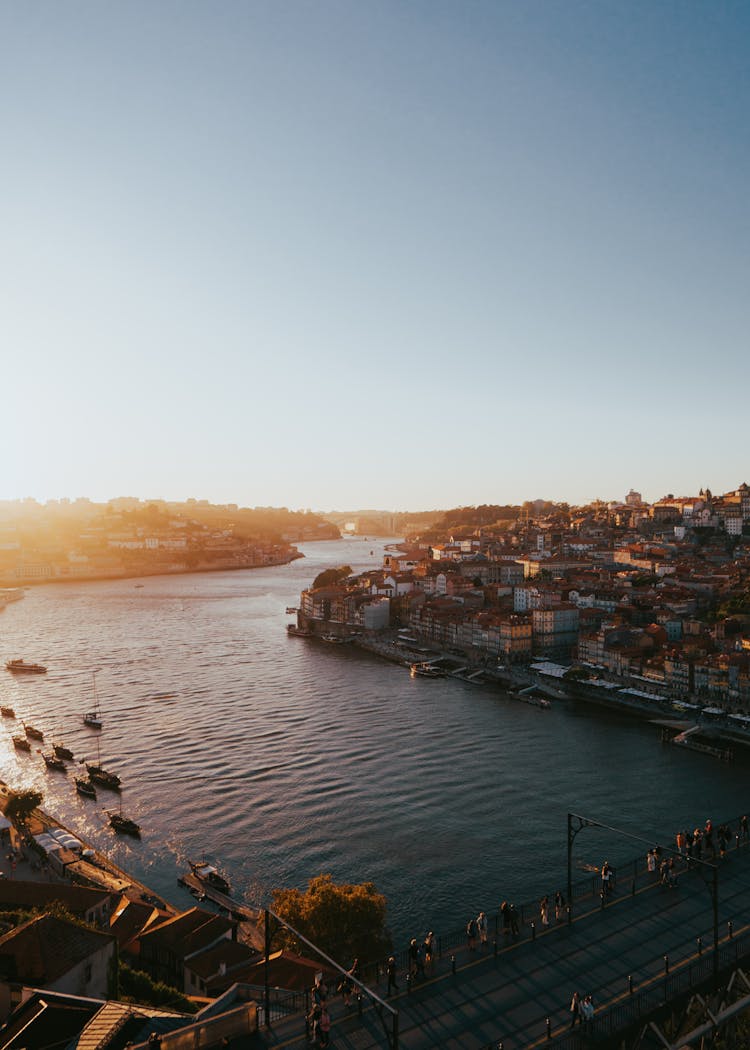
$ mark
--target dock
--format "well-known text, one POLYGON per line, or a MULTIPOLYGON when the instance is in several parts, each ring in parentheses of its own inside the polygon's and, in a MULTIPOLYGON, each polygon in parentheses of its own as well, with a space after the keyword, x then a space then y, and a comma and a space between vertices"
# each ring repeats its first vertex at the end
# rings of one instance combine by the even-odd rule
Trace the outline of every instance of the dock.
POLYGON ((242 922, 257 923, 260 915, 260 910, 242 902, 236 900, 214 888, 207 885, 195 876, 192 872, 188 872, 178 878, 178 883, 191 891, 199 901, 209 900, 242 922))

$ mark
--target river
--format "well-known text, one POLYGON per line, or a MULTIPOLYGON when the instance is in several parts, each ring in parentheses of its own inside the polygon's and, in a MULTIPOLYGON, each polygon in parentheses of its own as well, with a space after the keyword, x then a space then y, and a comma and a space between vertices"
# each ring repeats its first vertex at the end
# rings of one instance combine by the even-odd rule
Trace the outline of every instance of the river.
MULTIPOLYGON (((380 565, 385 542, 350 539, 300 545, 305 557, 285 566, 257 570, 36 586, 0 614, 3 659, 21 657, 48 665, 47 675, 22 677, 1 671, 0 702, 15 708, 18 718, 0 723, 0 777, 12 787, 42 789, 45 808, 167 899, 187 907, 193 900, 175 882, 189 859, 214 859, 228 872, 237 896, 267 902, 272 887, 305 885, 316 873, 331 872, 337 881, 373 881, 388 899, 390 927, 398 944, 431 928, 438 932, 460 927, 481 909, 492 911, 504 897, 520 902, 563 885, 568 810, 662 842, 679 827, 732 817, 750 806, 750 765, 742 759, 730 764, 661 744, 656 727, 577 702, 554 702, 550 711, 524 705, 495 687, 479 687, 448 679, 412 679, 406 670, 354 649, 286 635, 287 609, 322 568, 347 563, 357 570, 380 565), (96 803, 77 796, 70 775, 48 772, 39 755, 17 753, 10 742, 22 719, 73 749, 78 759, 98 757, 123 778, 122 809, 142 825, 141 842, 115 837, 102 810, 118 806, 117 796, 101 789, 96 803), (93 704, 93 670, 104 723, 102 733, 83 727, 82 716, 93 704)), ((595 863, 634 855, 634 844, 611 833, 584 831, 576 842, 577 859, 595 863)))

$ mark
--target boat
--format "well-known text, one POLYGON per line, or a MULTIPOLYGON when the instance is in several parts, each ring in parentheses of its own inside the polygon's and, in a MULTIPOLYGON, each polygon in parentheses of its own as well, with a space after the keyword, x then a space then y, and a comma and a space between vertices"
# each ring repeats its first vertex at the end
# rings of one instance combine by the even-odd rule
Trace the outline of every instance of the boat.
POLYGON ((191 871, 195 878, 208 888, 212 888, 226 895, 230 895, 230 885, 227 879, 221 875, 215 866, 205 862, 196 862, 188 861, 191 871))
POLYGON ((28 739, 24 736, 14 735, 12 739, 14 747, 18 750, 29 751, 31 750, 31 745, 28 739))
POLYGON ((43 760, 48 768, 60 771, 66 772, 66 766, 64 760, 53 754, 41 752, 43 760))
POLYGON ((298 612, 297 607, 288 606, 287 608, 286 606, 286 614, 289 615, 294 615, 298 612))
POLYGON ((116 774, 106 770, 98 764, 91 764, 87 763, 86 766, 90 781, 95 784, 115 791, 119 791, 121 787, 121 779, 116 774))
POLYGON ((33 739, 42 741, 44 739, 42 731, 32 726, 21 723, 24 725, 24 729, 26 736, 33 739))
POLYGON ((415 663, 410 665, 410 672, 412 676, 422 676, 435 678, 444 676, 443 670, 436 666, 427 662, 415 663))
POLYGON ((89 727, 98 730, 102 730, 102 721, 97 692, 96 689, 95 674, 92 674, 93 682, 94 705, 92 709, 84 714, 83 719, 84 724, 89 727))
POLYGON ((0 709, 0 716, 8 718, 16 718, 15 712, 13 708, 9 706, 2 706, 0 709))
POLYGON ((140 838, 140 827, 136 822, 129 818, 124 816, 119 812, 112 812, 108 814, 110 824, 117 834, 122 834, 129 835, 133 837, 140 838))
POLYGON ((77 777, 75 780, 76 791, 82 796, 94 799, 98 798, 95 786, 90 780, 77 777))
POLYGON ((7 670, 13 673, 41 674, 47 672, 47 667, 43 665, 35 663, 28 663, 23 659, 13 659, 6 661, 5 665, 7 670))
POLYGON ((53 750, 55 755, 60 759, 73 760, 74 756, 72 751, 61 743, 53 743, 53 750))

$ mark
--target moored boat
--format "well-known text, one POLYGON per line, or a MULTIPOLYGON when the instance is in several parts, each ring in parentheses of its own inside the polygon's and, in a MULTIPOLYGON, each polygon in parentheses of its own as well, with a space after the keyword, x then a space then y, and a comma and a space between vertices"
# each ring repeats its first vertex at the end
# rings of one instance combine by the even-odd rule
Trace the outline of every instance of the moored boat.
POLYGON ((53 749, 54 753, 58 758, 68 760, 73 760, 74 756, 73 751, 62 744, 53 742, 53 749))
POLYGON ((45 763, 48 768, 64 772, 66 772, 66 766, 64 761, 56 755, 42 752, 42 757, 45 763))
POLYGON ((32 739, 38 740, 42 741, 44 739, 42 731, 35 727, 23 723, 26 736, 32 739))
POLYGON ((118 812, 112 812, 108 814, 110 824, 116 833, 129 835, 133 837, 140 838, 140 826, 134 821, 118 812))
POLYGON ((31 750, 31 745, 28 739, 24 736, 14 735, 12 739, 14 747, 18 750, 29 751, 31 750))
POLYGON ((36 674, 47 673, 47 667, 43 665, 35 663, 28 663, 22 658, 19 659, 13 659, 6 661, 5 667, 9 671, 17 674, 21 673, 36 674))
POLYGON ((15 711, 12 707, 8 706, 2 706, 0 709, 0 716, 8 718, 16 718, 15 711))
POLYGON ((96 789, 93 783, 87 779, 77 777, 75 780, 76 791, 81 795, 89 798, 96 799, 97 797, 96 789))
POLYGON ((102 730, 102 721, 96 686, 95 674, 92 674, 94 701, 93 708, 84 714, 83 719, 84 724, 91 728, 102 730))
POLYGON ((88 764, 87 762, 86 767, 90 781, 100 786, 112 790, 119 791, 121 786, 121 780, 119 776, 105 769, 97 764, 88 764))
POLYGON ((412 676, 439 677, 445 676, 443 670, 427 662, 415 663, 410 666, 410 672, 412 676))
POLYGON ((219 872, 215 866, 205 862, 196 862, 188 861, 192 874, 202 883, 207 887, 214 889, 224 894, 229 895, 230 891, 230 885, 227 879, 219 872))

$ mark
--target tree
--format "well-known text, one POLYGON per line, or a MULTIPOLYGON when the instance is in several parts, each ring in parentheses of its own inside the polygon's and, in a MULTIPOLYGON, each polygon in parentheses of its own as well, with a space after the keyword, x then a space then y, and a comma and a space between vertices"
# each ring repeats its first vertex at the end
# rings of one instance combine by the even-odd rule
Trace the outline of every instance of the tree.
POLYGON ((312 589, 323 587, 333 586, 352 574, 351 566, 345 565, 335 568, 330 568, 318 574, 313 582, 312 589))
POLYGON ((359 884, 335 884, 331 874, 322 874, 310 880, 306 892, 295 889, 277 889, 272 892, 273 910, 286 922, 341 965, 348 969, 354 957, 365 963, 389 954, 392 944, 386 925, 386 900, 371 882, 359 884))
POLYGON ((24 823, 31 814, 42 802, 43 796, 39 791, 27 790, 19 792, 11 791, 9 794, 5 809, 5 814, 9 820, 24 823))

